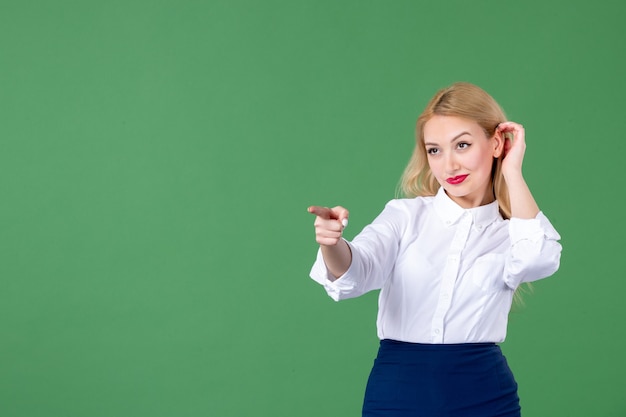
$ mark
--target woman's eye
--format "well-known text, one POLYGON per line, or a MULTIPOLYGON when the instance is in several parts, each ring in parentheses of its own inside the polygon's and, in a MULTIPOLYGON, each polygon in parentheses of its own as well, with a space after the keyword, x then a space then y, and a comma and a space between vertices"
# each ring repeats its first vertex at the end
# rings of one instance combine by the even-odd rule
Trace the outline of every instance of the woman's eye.
POLYGON ((465 149, 469 148, 470 144, 469 143, 461 142, 457 145, 459 149, 465 149))
POLYGON ((438 149, 436 148, 431 148, 427 149, 427 154, 432 155, 434 155, 438 153, 438 149))

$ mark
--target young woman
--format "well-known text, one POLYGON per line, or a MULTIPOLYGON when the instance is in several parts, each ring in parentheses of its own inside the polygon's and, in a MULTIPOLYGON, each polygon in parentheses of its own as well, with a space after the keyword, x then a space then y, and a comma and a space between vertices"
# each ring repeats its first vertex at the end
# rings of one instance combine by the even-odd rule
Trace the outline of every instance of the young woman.
POLYGON ((427 105, 417 122, 415 150, 402 178, 402 188, 407 198, 392 200, 375 220, 349 243, 341 237, 349 215, 344 207, 329 208, 314 206, 307 210, 315 216, 316 239, 321 248, 310 275, 336 300, 355 297, 372 290, 380 289, 377 329, 380 348, 367 384, 362 416, 407 416, 511 417, 520 415, 517 385, 497 343, 505 340, 508 313, 518 285, 551 276, 559 267, 561 249, 560 236, 538 207, 522 175, 522 164, 526 145, 523 126, 507 120, 501 108, 489 94, 473 84, 457 83, 438 92, 427 105))

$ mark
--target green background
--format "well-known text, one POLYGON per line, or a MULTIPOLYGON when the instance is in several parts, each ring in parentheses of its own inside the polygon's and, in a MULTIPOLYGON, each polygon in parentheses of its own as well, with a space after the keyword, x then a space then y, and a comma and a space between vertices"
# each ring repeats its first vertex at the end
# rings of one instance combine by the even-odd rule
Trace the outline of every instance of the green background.
POLYGON ((195 416, 359 416, 365 382, 378 345, 375 331, 376 293, 336 304, 307 276, 317 250, 307 205, 344 205, 352 211, 349 238, 372 220, 391 197, 412 149, 414 122, 434 91, 455 81, 469 81, 486 88, 527 131, 526 177, 540 205, 563 236, 562 268, 551 278, 537 283, 533 294, 511 314, 508 338, 503 347, 518 381, 524 417, 626 416, 624 237, 626 223, 623 215, 626 75, 624 2, 542 1, 315 1, 189 0, 37 1, 0 0, 0 415, 4 417, 195 416))

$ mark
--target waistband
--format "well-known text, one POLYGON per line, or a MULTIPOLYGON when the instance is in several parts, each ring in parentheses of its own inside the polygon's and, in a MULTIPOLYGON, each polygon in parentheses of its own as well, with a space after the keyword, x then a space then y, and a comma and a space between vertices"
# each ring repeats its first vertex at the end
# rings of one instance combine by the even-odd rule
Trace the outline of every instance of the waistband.
POLYGON ((407 342, 390 339, 382 339, 380 342, 381 349, 389 349, 403 351, 470 351, 490 349, 499 347, 496 343, 491 342, 471 343, 443 344, 430 344, 407 342))

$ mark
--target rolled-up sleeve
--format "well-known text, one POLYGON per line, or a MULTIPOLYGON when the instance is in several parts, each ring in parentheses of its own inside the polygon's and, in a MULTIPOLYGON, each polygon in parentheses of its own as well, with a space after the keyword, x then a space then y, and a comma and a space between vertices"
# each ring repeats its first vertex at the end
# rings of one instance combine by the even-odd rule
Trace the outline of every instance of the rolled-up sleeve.
POLYGON ((562 248, 559 242, 561 238, 559 234, 544 214, 540 212, 534 219, 527 219, 511 218, 509 224, 509 233, 511 244, 510 251, 506 264, 505 283, 514 290, 520 283, 535 281, 550 276, 558 270, 560 263, 560 257, 562 248))
POLYGON ((358 287, 358 280, 354 280, 359 276, 353 273, 355 262, 354 257, 354 249, 351 243, 346 241, 351 249, 353 256, 351 265, 344 275, 338 278, 334 278, 327 268, 325 264, 321 250, 318 250, 317 257, 310 274, 311 278, 323 286, 329 296, 336 301, 338 301, 344 298, 357 297, 356 291, 358 287))
POLYGON ((398 249, 401 237, 405 230, 410 217, 407 208, 397 200, 392 200, 378 217, 350 242, 346 241, 350 248, 352 256, 351 265, 344 275, 336 279, 329 273, 320 249, 310 274, 311 278, 322 285, 330 297, 336 301, 343 299, 356 297, 373 290, 380 289, 385 281, 391 273, 398 253, 398 249))

